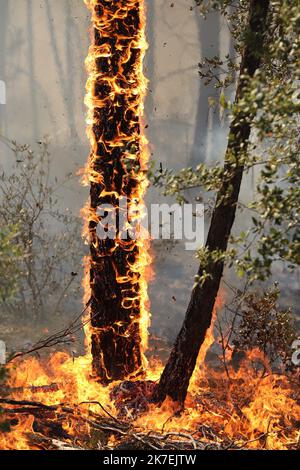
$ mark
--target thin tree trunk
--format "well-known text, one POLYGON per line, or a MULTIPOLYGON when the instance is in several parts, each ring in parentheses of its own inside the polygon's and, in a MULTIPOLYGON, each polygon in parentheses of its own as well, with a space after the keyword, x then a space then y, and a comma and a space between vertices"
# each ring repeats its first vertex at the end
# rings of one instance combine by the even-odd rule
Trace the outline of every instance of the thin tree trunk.
MULTIPOLYGON (((161 402, 168 396, 182 404, 185 400, 190 379, 194 370, 199 352, 211 323, 214 304, 216 299, 224 269, 224 262, 211 262, 205 270, 210 275, 203 284, 199 284, 194 288, 183 325, 154 394, 154 401, 161 402)), ((235 218, 237 205, 244 168, 239 162, 240 150, 246 151, 251 129, 251 116, 244 113, 236 116, 231 125, 224 167, 228 175, 223 181, 218 193, 206 244, 209 251, 220 250, 224 253, 227 249, 228 241, 235 218)), ((239 82, 237 87, 236 98, 237 103, 243 96, 246 84, 245 75, 252 77, 260 66, 263 49, 264 36, 267 28, 267 18, 269 7, 269 0, 251 0, 249 11, 249 33, 250 41, 246 46, 242 57, 239 82)), ((201 265, 198 273, 200 277, 204 274, 201 265)))

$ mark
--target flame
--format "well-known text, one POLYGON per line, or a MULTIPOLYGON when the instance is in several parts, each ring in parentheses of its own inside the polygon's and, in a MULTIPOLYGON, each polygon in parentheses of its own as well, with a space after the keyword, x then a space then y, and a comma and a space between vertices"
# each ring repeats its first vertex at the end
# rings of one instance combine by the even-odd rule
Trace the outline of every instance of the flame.
POLYGON ((128 226, 119 227, 115 240, 104 241, 99 239, 96 232, 97 225, 101 223, 101 218, 97 213, 97 208, 103 203, 112 205, 117 211, 121 211, 120 198, 126 198, 129 213, 137 204, 141 204, 148 184, 146 173, 148 159, 147 140, 143 132, 144 101, 147 87, 147 81, 143 73, 143 63, 147 45, 145 37, 145 8, 143 0, 135 0, 108 2, 96 0, 84 0, 90 10, 92 18, 92 43, 86 61, 88 73, 87 90, 85 102, 88 109, 87 118, 87 131, 91 146, 91 152, 84 176, 84 183, 91 186, 90 200, 84 211, 86 220, 84 232, 91 247, 91 253, 88 264, 90 273, 85 281, 87 291, 92 297, 91 311, 92 325, 89 329, 90 346, 93 352, 94 373, 104 382, 136 375, 146 367, 147 362, 144 354, 147 348, 149 320, 147 285, 147 274, 151 261, 147 239, 124 240, 121 235, 128 226), (113 287, 115 281, 114 293, 106 295, 102 288, 106 284, 108 289, 113 287), (105 281, 104 277, 110 270, 112 279, 105 281), (113 363, 123 363, 118 368, 114 368, 113 363))
MULTIPOLYGON (((153 404, 134 419, 133 424, 139 432, 176 433, 198 436, 210 428, 214 431, 213 440, 215 444, 234 442, 236 446, 243 446, 245 441, 249 441, 248 448, 285 449, 299 440, 300 434, 296 425, 300 418, 300 408, 295 389, 292 388, 287 376, 273 373, 264 354, 258 350, 250 351, 237 370, 233 366, 228 367, 230 381, 223 369, 216 370, 202 363, 208 347, 214 342, 213 325, 207 335, 204 350, 199 355, 198 364, 191 382, 185 408, 178 413, 178 405, 167 399, 159 409, 153 404), (258 362, 264 366, 265 375, 258 374, 253 364, 258 362)), ((117 383, 115 382, 106 387, 91 379, 90 371, 91 359, 89 354, 82 357, 72 358, 68 353, 56 352, 47 360, 32 358, 19 361, 16 368, 12 363, 9 371, 10 377, 8 385, 15 391, 12 396, 16 400, 26 400, 39 402, 51 405, 62 403, 88 410, 99 414, 99 401, 112 415, 117 416, 118 408, 110 396, 117 383), (87 405, 78 405, 84 402, 95 402, 87 405)), ((26 438, 33 433, 34 417, 20 417, 17 414, 18 424, 13 426, 11 432, 0 434, 0 449, 30 449, 34 448, 26 438)), ((86 426, 67 421, 63 423, 63 429, 67 431, 69 436, 88 435, 89 431, 86 426)), ((158 380, 163 366, 160 361, 151 357, 146 376, 147 380, 158 380)), ((223 301, 221 295, 216 302, 215 316, 223 301)), ((110 439, 110 445, 118 444, 119 440, 115 437, 110 439)), ((129 410, 128 417, 132 423, 132 417, 129 410)), ((202 436, 204 443, 206 438, 202 436)))
MULTIPOLYGON (((273 373, 267 358, 261 350, 257 349, 249 351, 237 370, 231 365, 227 366, 227 373, 223 368, 219 370, 208 366, 205 362, 205 357, 210 346, 215 343, 214 328, 217 316, 224 304, 226 294, 221 290, 215 304, 212 323, 199 354, 196 367, 191 380, 185 406, 183 410, 168 397, 158 411, 156 405, 151 405, 147 413, 137 418, 135 425, 146 433, 150 430, 159 433, 180 433, 189 436, 203 436, 199 430, 203 428, 205 437, 205 429, 214 429, 213 443, 217 445, 227 441, 228 445, 233 443, 238 448, 244 447, 246 442, 249 449, 286 450, 289 446, 299 442, 300 432, 297 428, 300 416, 299 394, 291 384, 287 375, 273 373), (266 374, 260 375, 255 368, 258 362, 263 367, 266 374)), ((149 374, 154 380, 158 379, 163 369, 162 365, 156 362, 149 374)))
MULTIPOLYGON (((185 408, 178 413, 178 406, 167 399, 159 409, 153 404, 134 418, 128 412, 128 417, 137 430, 147 433, 152 432, 186 433, 191 436, 200 437, 204 442, 211 443, 207 429, 214 430, 213 440, 216 445, 223 442, 234 442, 236 446, 243 446, 246 440, 248 448, 286 449, 300 439, 300 435, 296 428, 296 422, 300 420, 300 408, 294 389, 285 375, 273 373, 261 350, 250 351, 238 369, 228 365, 228 370, 210 368, 204 361, 207 351, 214 342, 214 320, 199 355, 196 369, 191 382, 185 408), (252 365, 257 361, 264 365, 265 375, 260 376, 252 365)), ((142 117, 147 82, 143 74, 142 64, 147 45, 145 39, 145 15, 144 0, 111 1, 105 0, 84 0, 92 14, 92 32, 93 42, 87 58, 88 77, 86 103, 88 107, 88 132, 92 150, 89 161, 83 172, 84 185, 102 187, 102 196, 117 199, 120 195, 119 189, 105 186, 105 175, 99 169, 99 142, 103 145, 103 152, 120 151, 127 142, 135 141, 139 162, 139 170, 130 176, 135 183, 129 192, 129 202, 142 201, 147 185, 145 173, 148 157, 146 139, 142 132, 142 117), (128 135, 119 127, 112 140, 103 140, 95 131, 97 120, 97 110, 112 102, 117 107, 119 97, 126 100, 126 106, 122 111, 135 118, 138 127, 128 135), (98 61, 111 59, 112 50, 107 43, 96 44, 95 37, 100 32, 112 37, 119 51, 122 63, 127 63, 134 51, 138 52, 131 71, 131 81, 125 81, 120 64, 115 74, 107 74, 98 70, 98 61), (129 41, 120 29, 116 35, 116 25, 128 20, 132 11, 136 14, 137 21, 134 35, 130 40, 130 47, 122 48, 122 41, 129 41), (106 91, 101 97, 95 93, 95 85, 100 80, 106 91), (129 96, 132 102, 128 107, 129 96)), ((100 414, 99 403, 115 417, 118 413, 117 403, 112 399, 112 392, 118 383, 114 381, 104 386, 91 377, 92 351, 92 337, 102 332, 90 323, 90 310, 84 319, 87 351, 84 356, 74 358, 65 352, 57 352, 45 359, 32 358, 19 360, 8 368, 9 376, 8 385, 11 389, 10 397, 16 400, 26 400, 51 405, 63 404, 100 414)), ((143 357, 141 365, 137 360, 135 373, 144 366, 145 380, 158 381, 164 365, 152 356, 147 367, 144 355, 147 345, 147 332, 149 321, 147 289, 147 279, 150 260, 148 242, 136 241, 132 244, 117 240, 123 250, 134 250, 135 256, 127 266, 127 273, 116 273, 116 280, 120 289, 130 283, 135 288, 122 298, 123 307, 133 312, 131 322, 139 331, 138 346, 143 357)), ((13 415, 4 413, 10 408, 1 405, 4 411, 0 416, 0 426, 6 418, 11 422, 11 432, 0 432, 0 449, 35 449, 30 442, 30 435, 37 432, 34 416, 13 415)), ((88 244, 97 249, 100 245, 91 227, 100 221, 90 200, 81 213, 85 221, 84 234, 88 244)), ((84 258, 84 305, 88 303, 92 295, 94 286, 89 273, 95 267, 92 255, 84 258)), ((88 425, 68 420, 62 424, 62 430, 75 437, 90 434, 88 425)), ((122 320, 118 320, 112 327, 114 334, 119 329, 127 340, 132 325, 127 324, 124 331, 122 320)), ((224 293, 220 292, 215 305, 214 318, 224 303, 224 293)), ((119 441, 117 435, 109 438, 110 446, 118 445, 119 441)), ((106 252, 107 258, 115 251, 116 245, 106 252)), ((124 152, 129 159, 136 160, 136 155, 124 152)), ((58 421, 59 412, 53 415, 54 422, 58 421)))
MULTIPOLYGON (((17 432, 12 431, 5 433, 5 438, 0 436, 0 441, 1 449, 6 450, 15 450, 13 449, 22 450, 28 450, 29 446, 28 441, 26 437, 26 434, 33 431, 34 416, 23 416, 18 420, 17 427, 17 432)), ((35 448, 31 446, 31 450, 35 450, 35 448)))

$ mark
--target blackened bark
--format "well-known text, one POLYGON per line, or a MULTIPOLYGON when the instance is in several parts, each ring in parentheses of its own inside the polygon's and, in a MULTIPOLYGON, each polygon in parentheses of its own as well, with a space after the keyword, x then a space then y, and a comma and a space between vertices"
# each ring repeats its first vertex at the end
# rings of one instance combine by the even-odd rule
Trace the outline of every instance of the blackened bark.
MULTIPOLYGON (((183 325, 154 394, 154 401, 161 402, 168 396, 182 404, 185 400, 190 379, 194 370, 199 352, 211 323, 213 310, 224 268, 224 262, 212 262, 204 269, 210 276, 202 285, 198 285, 194 288, 183 325)), ((241 150, 246 151, 251 129, 251 116, 241 112, 235 118, 231 124, 224 167, 228 176, 223 180, 222 185, 218 193, 206 244, 209 251, 220 250, 224 253, 227 249, 228 241, 235 218, 236 210, 243 173, 243 165, 239 163, 241 150)), ((262 60, 264 38, 267 28, 267 18, 269 7, 269 0, 251 0, 249 12, 249 39, 245 47, 240 68, 240 77, 236 94, 236 103, 243 97, 247 81, 245 76, 253 77, 262 60)), ((200 277, 204 274, 201 265, 198 273, 200 277)))
MULTIPOLYGON (((97 211, 100 206, 109 205, 113 207, 119 221, 120 197, 128 203, 134 197, 138 202, 141 175, 137 176, 136 168, 139 168, 141 155, 139 110, 140 104, 139 85, 141 59, 142 55, 139 44, 141 29, 140 0, 135 0, 128 3, 121 0, 110 2, 99 0, 93 10, 94 28, 95 69, 92 76, 93 82, 92 94, 94 103, 92 132, 95 146, 90 159, 91 178, 90 209, 92 216, 89 223, 91 260, 90 265, 92 344, 93 370, 96 377, 103 383, 125 378, 138 371, 142 364, 140 326, 139 273, 132 269, 139 256, 139 248, 137 243, 129 238, 122 240, 119 232, 114 239, 101 239, 97 233, 98 220, 97 211)), ((124 227, 119 227, 121 233, 124 227)))

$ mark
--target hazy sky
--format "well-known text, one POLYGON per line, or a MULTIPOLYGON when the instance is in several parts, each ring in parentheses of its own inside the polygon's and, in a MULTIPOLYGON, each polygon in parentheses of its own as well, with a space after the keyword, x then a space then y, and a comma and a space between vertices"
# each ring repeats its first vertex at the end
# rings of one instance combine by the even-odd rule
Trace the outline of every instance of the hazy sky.
MULTIPOLYGON (((0 128, 2 134, 21 143, 33 144, 47 135, 50 140, 51 162, 51 173, 59 175, 76 170, 84 165, 88 155, 89 147, 85 132, 85 109, 84 102, 86 75, 84 64, 89 42, 90 15, 82 0, 0 0, 0 80, 5 80, 7 91, 7 105, 0 105, 0 128)), ((164 0, 147 0, 147 33, 149 45, 145 66, 145 74, 150 79, 145 118, 149 126, 147 130, 153 159, 165 167, 180 168, 187 165, 195 165, 201 161, 212 162, 223 157, 224 146, 226 142, 226 130, 220 126, 219 110, 208 106, 209 97, 218 95, 214 89, 203 87, 198 74, 198 64, 202 57, 226 53, 231 49, 225 26, 217 16, 210 16, 206 22, 201 19, 196 9, 190 10, 193 0, 178 0, 171 2, 164 0)), ((193 254, 185 252, 180 244, 174 248, 164 243, 160 246, 156 243, 154 248, 156 279, 150 288, 154 329, 170 336, 177 332, 187 304, 196 268, 193 254)), ((71 207, 77 214, 87 198, 87 191, 82 190, 76 178, 64 193, 61 201, 62 207, 71 207)), ((10 156, 0 142, 1 164, 6 169, 10 156)), ((156 191, 150 190, 147 200, 157 202, 162 199, 156 191)))

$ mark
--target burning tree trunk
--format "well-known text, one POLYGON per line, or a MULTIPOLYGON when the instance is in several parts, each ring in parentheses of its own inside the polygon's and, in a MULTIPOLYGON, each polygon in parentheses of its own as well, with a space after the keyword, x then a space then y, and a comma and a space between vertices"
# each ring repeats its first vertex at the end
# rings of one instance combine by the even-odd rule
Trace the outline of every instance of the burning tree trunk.
POLYGON ((143 73, 143 59, 146 48, 144 33, 144 21, 143 0, 118 0, 114 1, 100 0, 84 0, 92 13, 93 26, 92 31, 93 41, 87 61, 89 76, 87 87, 87 96, 89 135, 92 147, 88 168, 90 187, 90 198, 88 222, 88 230, 90 242, 91 344, 94 374, 104 383, 127 377, 141 370, 143 361, 143 348, 145 344, 147 320, 145 306, 147 296, 144 275, 144 268, 148 262, 146 251, 141 242, 124 235, 126 231, 126 221, 122 226, 121 207, 126 203, 129 208, 141 202, 147 183, 145 175, 145 140, 141 132, 141 120, 146 83, 143 73), (110 205, 116 216, 116 222, 120 224, 113 238, 103 239, 96 230, 102 225, 102 229, 112 236, 111 228, 100 213, 98 208, 110 205))
MULTIPOLYGON (((212 320, 212 314, 224 268, 224 261, 215 262, 211 261, 209 265, 204 268, 209 275, 203 284, 199 284, 194 288, 183 325, 155 392, 154 400, 161 402, 169 395, 173 400, 183 403, 185 399, 190 379, 195 367, 198 354, 212 320)), ((236 210, 244 168, 240 160, 241 151, 246 152, 251 129, 251 116, 245 112, 241 112, 234 119, 230 128, 227 151, 225 158, 225 168, 227 176, 223 181, 218 193, 207 239, 206 246, 210 252, 217 250, 223 252, 227 251, 228 241, 235 218, 236 210)), ((249 16, 249 41, 245 48, 242 58, 239 81, 236 94, 236 103, 242 98, 248 81, 244 76, 253 77, 256 70, 260 67, 264 37, 267 27, 267 18, 269 7, 269 0, 251 0, 249 16)), ((203 267, 199 266, 199 277, 203 276, 203 267)))

